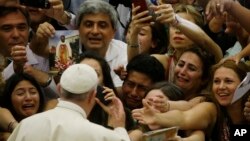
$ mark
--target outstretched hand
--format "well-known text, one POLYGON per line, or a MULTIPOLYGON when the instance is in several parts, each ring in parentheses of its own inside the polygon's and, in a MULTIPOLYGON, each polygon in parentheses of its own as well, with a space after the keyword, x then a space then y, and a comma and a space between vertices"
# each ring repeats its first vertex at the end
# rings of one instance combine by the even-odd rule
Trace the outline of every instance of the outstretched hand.
POLYGON ((232 4, 235 1, 231 0, 210 0, 207 5, 206 8, 206 12, 205 12, 207 16, 208 19, 210 19, 216 15, 222 15, 223 13, 224 12, 230 9, 232 4))
POLYGON ((239 53, 234 55, 221 60, 222 62, 226 60, 231 60, 235 62, 237 65, 242 58, 240 54, 239 53))
POLYGON ((152 102, 153 106, 154 104, 155 109, 159 110, 162 114, 163 113, 169 111, 170 106, 169 101, 166 97, 165 99, 165 96, 161 95, 159 95, 154 98, 149 98, 148 101, 152 102))
POLYGON ((155 116, 157 112, 156 111, 153 107, 153 106, 149 104, 149 102, 145 99, 144 98, 142 102, 143 104, 143 108, 139 109, 136 109, 132 111, 132 115, 135 120, 138 120, 139 123, 149 125, 154 125, 155 123, 155 116))

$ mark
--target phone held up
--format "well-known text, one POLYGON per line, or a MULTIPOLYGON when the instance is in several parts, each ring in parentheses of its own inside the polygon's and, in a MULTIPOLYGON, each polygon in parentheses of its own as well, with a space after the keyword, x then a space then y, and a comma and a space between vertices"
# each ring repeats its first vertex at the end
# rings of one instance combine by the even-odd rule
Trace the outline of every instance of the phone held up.
POLYGON ((21 5, 23 5, 31 7, 40 8, 45 9, 49 9, 50 7, 50 5, 49 0, 19 0, 21 5))
POLYGON ((103 93, 104 89, 102 86, 97 86, 97 90, 96 97, 105 105, 109 105, 107 104, 111 103, 111 100, 108 100, 108 101, 104 99, 105 93, 103 93))
POLYGON ((148 6, 146 0, 132 0, 132 2, 134 5, 134 7, 140 6, 140 9, 136 12, 139 13, 140 13, 144 11, 148 10, 148 6))

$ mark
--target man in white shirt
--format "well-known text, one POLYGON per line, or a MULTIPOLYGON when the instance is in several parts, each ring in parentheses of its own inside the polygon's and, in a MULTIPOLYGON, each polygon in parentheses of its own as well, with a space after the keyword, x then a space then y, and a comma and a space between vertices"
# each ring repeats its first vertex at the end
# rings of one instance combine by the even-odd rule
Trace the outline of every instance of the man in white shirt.
MULTIPOLYGON (((79 9, 77 17, 71 17, 76 20, 76 24, 74 24, 77 28, 79 32, 81 48, 80 46, 80 54, 86 50, 90 50, 95 52, 101 56, 107 61, 110 66, 111 70, 111 76, 116 87, 121 87, 123 82, 119 77, 119 76, 115 74, 114 70, 121 66, 127 66, 127 44, 122 41, 114 39, 117 28, 118 21, 117 17, 117 13, 113 6, 107 2, 102 0, 87 0, 82 3, 79 9)), ((40 24, 36 34, 36 36, 39 40, 43 40, 47 39, 55 34, 51 29, 51 25, 44 23, 45 24, 40 24), (49 28, 51 30, 45 30, 49 28)), ((44 56, 46 56, 49 52, 46 52, 44 56)), ((44 49, 47 47, 43 47, 44 49)))
POLYGON ((91 67, 85 64, 75 64, 66 69, 63 73, 60 80, 59 89, 61 96, 61 98, 56 108, 30 117, 25 119, 16 127, 14 131, 9 138, 8 141, 67 141, 71 140, 74 141, 80 141, 84 140, 89 141, 129 141, 130 139, 124 127, 125 125, 125 113, 121 101, 116 96, 112 97, 112 102, 107 106, 103 105, 100 101, 96 99, 96 90, 98 83, 98 78, 95 70, 91 67), (108 125, 113 127, 115 130, 111 130, 99 125, 92 123, 87 120, 87 117, 94 105, 95 101, 109 114, 108 125))
POLYGON ((117 68, 122 65, 126 67, 127 61, 127 44, 121 41, 114 39, 117 28, 118 21, 117 17, 117 13, 113 6, 107 2, 100 0, 87 0, 80 6, 79 10, 78 15, 76 19, 76 24, 78 28, 81 42, 82 46, 82 51, 87 50, 91 50, 96 52, 103 57, 104 57, 109 64, 111 69, 111 75, 113 79, 114 83, 116 87, 122 87, 122 82, 119 77, 119 76, 115 74, 113 70, 117 68))

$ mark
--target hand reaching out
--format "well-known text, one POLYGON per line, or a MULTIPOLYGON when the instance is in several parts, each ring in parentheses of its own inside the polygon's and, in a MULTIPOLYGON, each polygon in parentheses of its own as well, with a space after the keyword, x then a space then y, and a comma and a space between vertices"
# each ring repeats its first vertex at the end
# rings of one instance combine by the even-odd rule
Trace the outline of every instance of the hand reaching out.
POLYGON ((170 106, 168 101, 169 100, 164 97, 166 96, 160 95, 157 96, 153 99, 149 98, 149 100, 155 108, 156 109, 163 113, 169 111, 170 106))
POLYGON ((132 115, 134 119, 138 120, 138 122, 142 124, 153 125, 155 124, 155 116, 157 112, 156 111, 153 107, 153 106, 149 104, 149 102, 145 99, 144 98, 142 102, 143 104, 143 108, 139 109, 136 109, 132 111, 132 115))
POLYGON ((232 56, 226 58, 221 61, 230 60, 236 61, 235 62, 237 65, 242 58, 241 56, 238 52, 238 54, 236 54, 232 56))
POLYGON ((223 13, 224 12, 230 9, 232 4, 235 1, 233 0, 210 0, 207 5, 206 8, 206 14, 208 19, 211 19, 213 16, 218 15, 222 15, 223 13))

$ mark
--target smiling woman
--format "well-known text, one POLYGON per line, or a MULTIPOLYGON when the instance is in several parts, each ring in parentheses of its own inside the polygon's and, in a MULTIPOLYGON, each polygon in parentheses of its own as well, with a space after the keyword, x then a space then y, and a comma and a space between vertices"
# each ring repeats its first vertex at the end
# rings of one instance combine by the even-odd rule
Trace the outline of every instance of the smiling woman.
POLYGON ((243 116, 244 111, 243 110, 246 102, 247 102, 249 95, 250 97, 250 92, 248 92, 242 97, 240 99, 233 103, 230 102, 232 101, 234 94, 235 96, 235 91, 240 83, 245 77, 250 70, 249 71, 249 66, 248 66, 243 62, 239 62, 237 65, 234 61, 230 60, 226 60, 226 61, 219 63, 214 66, 213 67, 211 75, 212 77, 212 81, 211 83, 213 96, 214 96, 220 107, 220 113, 218 119, 220 121, 218 127, 219 133, 218 131, 219 136, 223 141, 230 138, 230 132, 229 132, 233 125, 240 125, 249 124, 249 121, 247 121, 245 116, 243 116), (228 132, 224 132, 224 131, 228 131, 228 132))

